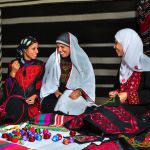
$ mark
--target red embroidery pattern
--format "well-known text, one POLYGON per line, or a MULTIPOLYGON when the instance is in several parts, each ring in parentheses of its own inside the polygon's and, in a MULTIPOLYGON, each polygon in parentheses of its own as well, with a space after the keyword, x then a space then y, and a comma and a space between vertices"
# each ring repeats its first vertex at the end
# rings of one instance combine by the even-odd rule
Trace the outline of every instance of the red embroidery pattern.
POLYGON ((99 125, 104 131, 105 129, 105 132, 111 134, 115 133, 117 133, 115 134, 120 133, 120 129, 115 125, 114 126, 113 121, 112 123, 109 119, 99 112, 97 113, 95 113, 90 115, 91 117, 91 119, 94 123, 95 124, 99 125))
POLYGON ((124 134, 125 133, 133 133, 138 131, 139 130, 135 117, 133 116, 124 109, 125 108, 119 107, 106 107, 107 109, 111 111, 122 121, 126 123, 129 123, 131 126, 129 128, 125 128, 124 134))
POLYGON ((16 75, 16 79, 20 85, 25 91, 35 79, 36 77, 40 72, 42 68, 41 66, 37 65, 31 65, 33 66, 28 66, 26 69, 26 74, 24 77, 23 73, 25 70, 25 68, 23 68, 19 69, 16 75))
POLYGON ((69 129, 74 129, 72 130, 77 129, 78 129, 82 127, 83 125, 83 120, 86 115, 82 114, 78 116, 71 120, 71 124, 69 125, 69 129))
POLYGON ((36 90, 39 90, 41 88, 42 82, 41 80, 37 82, 36 85, 36 90))
POLYGON ((142 115, 145 116, 150 117, 150 110, 145 113, 142 115))
POLYGON ((145 137, 145 141, 150 141, 150 132, 146 133, 145 137))
POLYGON ((123 92, 127 92, 128 94, 128 103, 131 104, 138 104, 140 103, 137 91, 140 83, 141 77, 141 73, 139 72, 133 72, 133 73, 129 79, 128 79, 126 83, 120 85, 120 91, 123 92))
POLYGON ((78 143, 92 142, 99 141, 100 136, 96 136, 82 135, 78 135, 74 137, 75 141, 80 142, 78 143))

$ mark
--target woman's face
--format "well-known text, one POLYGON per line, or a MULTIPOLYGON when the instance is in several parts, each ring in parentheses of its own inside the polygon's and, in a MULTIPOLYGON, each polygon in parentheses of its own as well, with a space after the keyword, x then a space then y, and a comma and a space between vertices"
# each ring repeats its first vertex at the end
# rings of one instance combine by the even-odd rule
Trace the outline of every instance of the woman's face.
POLYGON ((69 56, 70 54, 70 47, 67 46, 63 44, 59 43, 57 43, 56 46, 57 51, 61 56, 61 57, 65 58, 69 56))
POLYGON ((114 50, 115 49, 118 56, 121 57, 124 55, 123 47, 122 44, 115 40, 114 46, 114 50))
POLYGON ((25 50, 24 55, 25 60, 27 60, 36 59, 37 57, 38 51, 38 47, 39 47, 38 43, 34 43, 32 44, 25 50))

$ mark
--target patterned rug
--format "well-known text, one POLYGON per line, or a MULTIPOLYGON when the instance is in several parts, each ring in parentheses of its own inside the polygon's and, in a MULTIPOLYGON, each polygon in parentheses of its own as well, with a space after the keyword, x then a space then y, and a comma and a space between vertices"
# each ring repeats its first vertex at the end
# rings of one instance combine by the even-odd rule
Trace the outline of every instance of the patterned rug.
MULTIPOLYGON (((75 116, 68 116, 56 114, 52 114, 48 113, 50 114, 40 114, 31 120, 30 124, 36 128, 52 130, 51 131, 65 132, 69 132, 69 130, 63 127, 63 124, 69 120, 70 120, 75 116)), ((141 135, 131 138, 126 137, 128 136, 121 135, 117 138, 121 138, 125 139, 125 141, 137 150, 150 150, 150 130, 149 132, 140 134, 141 135)), ((102 141, 103 141, 102 137, 90 136, 84 135, 80 135, 78 132, 74 138, 75 142, 76 143, 81 144, 89 142, 102 141)), ((18 149, 20 150, 29 149, 29 148, 19 145, 12 143, 11 143, 4 141, 0 141, 0 149, 3 148, 3 150, 7 150, 10 145, 12 150, 18 149)), ((3 130, 7 131, 8 130, 13 130, 16 128, 21 128, 19 127, 23 125, 22 124, 18 125, 6 126, 2 126, 0 127, 0 131, 2 134, 3 130)))
POLYGON ((0 149, 3 150, 33 150, 35 149, 31 149, 24 146, 12 143, 2 140, 0 140, 0 149))

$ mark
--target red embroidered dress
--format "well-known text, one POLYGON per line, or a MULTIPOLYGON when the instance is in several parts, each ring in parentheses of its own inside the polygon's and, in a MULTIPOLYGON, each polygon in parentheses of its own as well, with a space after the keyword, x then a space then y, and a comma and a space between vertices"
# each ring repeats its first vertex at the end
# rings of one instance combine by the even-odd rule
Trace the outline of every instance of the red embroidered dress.
POLYGON ((120 87, 120 92, 127 92, 128 96, 128 103, 131 104, 137 104, 141 103, 139 102, 138 91, 137 93, 139 85, 140 84, 141 74, 140 72, 134 72, 125 84, 121 84, 120 87))
POLYGON ((134 72, 125 84, 121 84, 119 85, 120 89, 118 89, 119 91, 128 93, 128 96, 126 104, 121 104, 117 106, 102 106, 90 108, 87 109, 85 113, 78 116, 73 119, 65 124, 65 126, 71 130, 76 130, 85 134, 94 134, 99 135, 104 132, 104 135, 125 134, 129 136, 134 136, 144 130, 148 127, 150 126, 150 119, 148 115, 145 114, 150 110, 150 72, 146 72, 140 73, 134 72))
POLYGON ((1 116, 0 115, 1 118, 4 117, 5 122, 12 123, 16 123, 14 124, 24 121, 26 121, 31 118, 38 113, 39 113, 40 108, 39 93, 41 87, 42 79, 44 71, 44 64, 42 61, 36 60, 32 60, 30 61, 26 61, 24 65, 17 71, 15 78, 9 77, 6 80, 5 85, 5 89, 6 99, 2 105, 0 106, 1 116), (34 104, 30 105, 28 105, 25 101, 25 100, 33 95, 35 94, 38 96, 37 97, 34 104))

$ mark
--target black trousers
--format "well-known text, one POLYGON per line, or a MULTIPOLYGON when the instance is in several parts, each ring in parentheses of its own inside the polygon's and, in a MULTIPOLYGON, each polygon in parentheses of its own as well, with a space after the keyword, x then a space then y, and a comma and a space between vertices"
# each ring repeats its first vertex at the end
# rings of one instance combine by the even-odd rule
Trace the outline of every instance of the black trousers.
MULTIPOLYGON (((56 94, 51 94, 49 95, 43 99, 42 104, 42 110, 41 108, 42 113, 54 113, 55 112, 56 113, 54 110, 55 107, 58 101, 58 98, 54 95, 56 94)), ((59 91, 63 93, 66 89, 65 86, 66 85, 60 85, 59 90, 59 91)), ((61 114, 64 114, 62 113, 57 111, 57 113, 61 114)))
POLYGON ((42 104, 42 110, 41 108, 42 113, 53 113, 54 111, 54 109, 57 103, 58 99, 55 95, 56 94, 51 94, 49 95, 43 99, 42 104))

